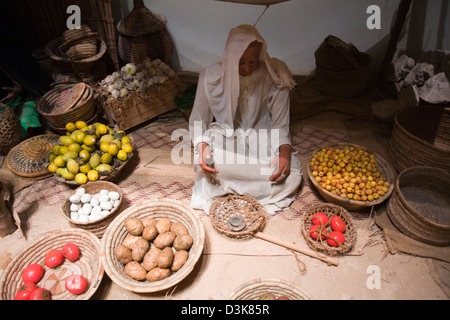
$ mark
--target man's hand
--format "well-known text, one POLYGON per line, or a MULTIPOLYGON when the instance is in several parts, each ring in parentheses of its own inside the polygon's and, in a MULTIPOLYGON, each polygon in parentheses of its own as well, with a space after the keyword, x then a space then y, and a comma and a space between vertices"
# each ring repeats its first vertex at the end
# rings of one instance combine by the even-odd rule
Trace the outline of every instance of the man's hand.
POLYGON ((287 144, 285 144, 280 146, 278 156, 275 157, 270 166, 272 168, 274 168, 278 161, 278 169, 273 175, 269 177, 269 180, 275 182, 280 182, 284 181, 288 177, 290 173, 291 151, 291 146, 287 144))
POLYGON ((208 144, 203 142, 204 143, 199 143, 198 147, 199 155, 199 165, 202 170, 205 174, 215 174, 219 172, 218 170, 208 166, 208 159, 212 159, 211 152, 210 148, 208 144))

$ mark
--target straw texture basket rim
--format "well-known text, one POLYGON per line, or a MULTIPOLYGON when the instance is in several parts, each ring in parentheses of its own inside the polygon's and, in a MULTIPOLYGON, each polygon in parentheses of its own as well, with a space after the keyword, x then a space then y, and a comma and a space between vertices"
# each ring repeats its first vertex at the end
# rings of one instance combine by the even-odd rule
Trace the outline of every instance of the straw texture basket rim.
POLYGON ((389 198, 394 188, 394 184, 396 175, 395 168, 383 158, 379 154, 375 153, 364 147, 359 145, 347 143, 337 143, 339 144, 329 145, 318 149, 312 152, 307 162, 307 171, 309 179, 316 188, 322 197, 328 202, 339 205, 348 210, 358 210, 377 205, 382 203, 389 198), (344 147, 346 146, 357 147, 373 154, 378 165, 378 169, 390 184, 388 190, 383 196, 376 200, 370 201, 359 201, 340 197, 328 191, 321 187, 312 174, 310 166, 310 161, 313 155, 324 148, 331 147, 344 147))
POLYGON ((286 296, 292 300, 313 300, 313 297, 309 293, 305 291, 300 287, 290 282, 281 279, 273 278, 257 278, 238 286, 235 290, 234 289, 227 300, 256 300, 263 294, 270 292, 278 296, 282 295, 286 296))
POLYGON ((449 214, 449 201, 445 194, 450 194, 450 173, 442 169, 429 166, 417 166, 404 169, 396 179, 394 192, 387 205, 387 213, 390 219, 399 230, 411 238, 426 243, 439 246, 450 245, 450 224, 443 224, 425 215, 436 214, 449 214), (417 186, 411 187, 412 181, 426 177, 426 181, 419 181, 417 186), (443 210, 437 208, 436 205, 443 205, 443 210), (439 191, 444 192, 442 196, 439 191), (437 193, 438 197, 434 197, 437 193))
POLYGON ((100 257, 100 240, 93 234, 84 230, 70 228, 54 230, 42 234, 26 245, 18 252, 5 268, 0 280, 0 299, 9 300, 13 300, 18 288, 23 282, 21 276, 25 267, 32 263, 39 263, 43 261, 46 253, 52 249, 61 249, 65 243, 71 242, 77 245, 80 250, 80 256, 75 262, 71 262, 66 259, 63 260, 63 264, 58 268, 54 269, 44 266, 44 274, 41 280, 37 283, 39 287, 43 287, 53 292, 52 299, 57 300, 88 300, 96 291, 100 285, 104 272, 100 257), (81 274, 88 280, 88 287, 86 291, 79 295, 75 295, 70 293, 64 289, 65 272, 81 274))
POLYGON ((224 234, 229 237, 239 239, 243 239, 252 237, 254 233, 263 230, 266 222, 267 211, 263 205, 255 199, 248 196, 233 194, 228 194, 228 195, 216 198, 211 206, 209 215, 213 226, 218 232, 224 234), (228 224, 228 220, 234 216, 240 216, 244 221, 242 225, 243 229, 239 227, 232 228, 228 224))
POLYGON ((104 267, 106 272, 113 282, 123 288, 132 292, 143 293, 158 292, 169 288, 177 284, 183 280, 191 273, 199 259, 203 251, 205 239, 205 231, 199 216, 189 207, 174 200, 164 199, 158 200, 154 199, 141 202, 126 209, 116 217, 106 230, 101 242, 101 254, 104 267), (125 273, 124 267, 115 257, 114 251, 116 246, 121 243, 128 233, 124 226, 124 221, 129 217, 147 218, 151 217, 155 219, 167 217, 173 221, 178 221, 184 224, 194 241, 192 246, 189 250, 189 255, 188 259, 181 269, 172 274, 167 278, 154 282, 134 280, 125 273))
POLYGON ((309 247, 315 250, 327 252, 329 254, 344 253, 350 251, 356 243, 357 237, 357 231, 351 216, 347 210, 341 206, 329 203, 322 203, 310 206, 303 215, 301 221, 301 231, 309 247), (318 212, 324 212, 330 220, 332 216, 337 215, 342 218, 346 226, 346 230, 344 234, 346 241, 341 246, 335 247, 330 246, 325 239, 321 241, 320 239, 316 240, 312 239, 309 234, 309 229, 312 224, 311 219, 313 215, 318 212))
POLYGON ((397 113, 394 118, 394 124, 389 142, 387 148, 387 154, 396 170, 400 172, 407 168, 418 166, 432 166, 450 170, 450 150, 441 148, 435 144, 436 133, 439 129, 439 126, 444 125, 442 121, 444 113, 447 113, 447 120, 449 117, 450 111, 437 106, 417 106, 397 113), (420 127, 421 134, 426 135, 432 135, 433 142, 427 140, 416 135, 410 126, 414 125, 406 122, 411 119, 419 119, 423 123, 430 121, 440 114, 441 118, 440 123, 435 123, 436 127, 424 126, 420 127))
POLYGON ((91 63, 96 61, 100 59, 105 53, 107 49, 106 43, 103 39, 99 38, 97 39, 98 45, 98 50, 96 54, 92 56, 78 60, 72 60, 68 57, 59 52, 61 44, 65 41, 63 37, 59 37, 50 41, 45 47, 45 51, 50 58, 55 61, 65 63, 69 65, 74 64, 76 65, 81 64, 91 63))
POLYGON ((93 181, 80 186, 71 192, 71 193, 65 200, 63 206, 59 209, 65 218, 70 224, 71 226, 80 228, 91 232, 97 236, 97 237, 101 239, 106 229, 109 225, 119 213, 123 210, 124 206, 124 193, 122 189, 117 185, 111 182, 105 181, 93 181), (70 196, 76 193, 81 188, 85 189, 87 193, 99 192, 100 190, 105 189, 109 191, 114 191, 118 192, 120 196, 119 205, 115 208, 106 216, 98 220, 90 222, 83 222, 75 221, 70 218, 70 196))

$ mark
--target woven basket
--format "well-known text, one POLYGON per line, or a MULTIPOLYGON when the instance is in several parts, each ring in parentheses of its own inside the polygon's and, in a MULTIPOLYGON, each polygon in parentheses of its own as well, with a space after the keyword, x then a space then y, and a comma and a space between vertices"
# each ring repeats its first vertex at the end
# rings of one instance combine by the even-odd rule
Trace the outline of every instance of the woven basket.
POLYGON ((414 239, 429 244, 442 246, 450 245, 450 172, 438 168, 426 166, 418 166, 406 169, 400 173, 395 183, 395 188, 393 194, 388 203, 387 208, 388 215, 395 226, 405 234, 414 239))
POLYGON ((69 222, 71 226, 83 229, 91 232, 101 239, 106 229, 118 214, 122 211, 124 207, 123 192, 121 188, 115 184, 111 182, 105 181, 96 181, 94 182, 90 182, 86 184, 79 187, 73 191, 69 197, 67 197, 61 209, 62 214, 69 222), (84 188, 87 193, 91 194, 95 194, 99 192, 104 189, 111 191, 115 191, 119 193, 120 197, 120 202, 118 206, 112 210, 111 210, 110 214, 99 220, 91 222, 81 222, 75 221, 70 218, 70 207, 71 203, 69 199, 71 195, 75 194, 80 188, 84 188))
POLYGON ((387 153, 395 169, 400 172, 408 168, 416 166, 431 166, 450 171, 450 109, 437 106, 419 106, 402 111, 395 116, 394 125, 387 149, 387 153))
POLYGON ((347 252, 351 250, 355 244, 357 239, 357 231, 352 221, 351 215, 342 207, 337 205, 326 203, 321 203, 323 204, 314 205, 308 208, 308 209, 303 215, 301 221, 301 231, 309 247, 315 250, 325 252, 332 255, 334 254, 347 252), (320 238, 313 240, 309 234, 309 230, 312 224, 312 216, 318 212, 323 212, 329 219, 336 215, 340 216, 343 220, 346 226, 346 230, 344 234, 346 241, 341 245, 337 247, 332 247, 327 243, 326 239, 320 240, 320 238))
POLYGON ((22 139, 23 133, 20 121, 11 108, 6 105, 0 103, 0 155, 5 155, 15 146, 20 143, 22 139))
POLYGON ((79 120, 87 121, 93 117, 95 111, 94 104, 94 97, 92 87, 86 84, 78 85, 80 84, 71 84, 67 85, 62 85, 58 86, 46 93, 36 101, 36 109, 39 114, 54 127, 61 128, 65 126, 68 122, 75 122, 79 120), (77 89, 79 90, 76 94, 73 92, 77 89))
POLYGON ((228 299, 229 300, 258 300, 263 294, 270 293, 274 294, 276 297, 285 296, 292 300, 312 300, 313 298, 310 294, 306 292, 301 288, 289 282, 279 279, 260 279, 258 278, 243 284, 233 291, 228 299))
POLYGON ((104 234, 101 242, 102 258, 103 263, 106 272, 113 282, 123 288, 133 292, 147 293, 161 291, 177 284, 184 279, 190 274, 201 255, 203 250, 205 238, 204 228, 200 219, 196 213, 189 207, 172 200, 149 200, 128 208, 115 218, 104 234), (128 217, 147 218, 153 218, 157 220, 161 218, 166 217, 173 221, 178 221, 184 225, 193 239, 193 244, 189 251, 189 258, 180 270, 171 274, 168 278, 156 282, 140 281, 134 280, 125 273, 124 267, 115 256, 115 248, 122 243, 128 233, 124 227, 124 222, 128 217))
POLYGON ((210 216, 212 224, 217 231, 232 238, 243 239, 252 237, 255 232, 262 231, 265 225, 267 213, 265 207, 252 197, 237 195, 229 195, 222 197, 217 197, 210 207, 210 216), (241 231, 239 227, 232 228, 228 223, 229 219, 235 216, 239 216, 244 220, 245 226, 241 231))
POLYGON ((382 157, 377 154, 372 152, 365 148, 361 146, 353 144, 336 144, 329 147, 338 147, 351 146, 360 148, 364 150, 373 154, 377 163, 379 172, 385 177, 386 181, 390 183, 388 190, 383 196, 376 200, 370 201, 359 201, 351 199, 341 197, 326 190, 317 182, 312 174, 310 166, 310 161, 313 155, 317 152, 323 148, 321 148, 313 152, 307 163, 307 171, 309 178, 312 183, 316 188, 320 194, 326 201, 343 207, 348 210, 358 210, 377 205, 383 203, 391 194, 393 190, 396 173, 394 168, 386 161, 382 157))
POLYGON ((57 268, 49 268, 44 265, 44 274, 42 279, 37 283, 38 287, 43 287, 50 291, 52 300, 87 300, 94 294, 100 285, 104 272, 101 262, 100 255, 100 240, 91 233, 84 230, 76 229, 64 229, 48 232, 39 236, 31 242, 26 245, 9 263, 6 267, 2 275, 0 282, 0 299, 5 300, 13 300, 19 287, 23 282, 21 277, 24 269, 30 264, 43 262, 46 253, 53 249, 61 249, 63 245, 70 242, 76 244, 80 251, 80 256, 75 262, 71 262, 66 259, 63 260, 63 264, 57 268), (81 274, 87 279, 88 285, 87 289, 80 295, 71 294, 65 288, 64 281, 70 274, 81 274))

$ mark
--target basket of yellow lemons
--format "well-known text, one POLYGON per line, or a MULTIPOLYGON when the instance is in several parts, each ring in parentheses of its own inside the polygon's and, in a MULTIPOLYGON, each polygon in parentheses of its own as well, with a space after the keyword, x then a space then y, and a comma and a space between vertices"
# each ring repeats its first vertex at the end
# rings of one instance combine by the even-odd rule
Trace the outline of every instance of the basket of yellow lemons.
POLYGON ((130 160, 133 155, 133 147, 130 137, 123 131, 116 131, 107 125, 97 122, 89 125, 84 121, 68 122, 65 127, 67 131, 65 135, 59 136, 58 142, 54 144, 48 158, 48 170, 53 173, 58 180, 73 185, 82 185, 90 181, 105 180, 110 180, 114 179, 130 160))

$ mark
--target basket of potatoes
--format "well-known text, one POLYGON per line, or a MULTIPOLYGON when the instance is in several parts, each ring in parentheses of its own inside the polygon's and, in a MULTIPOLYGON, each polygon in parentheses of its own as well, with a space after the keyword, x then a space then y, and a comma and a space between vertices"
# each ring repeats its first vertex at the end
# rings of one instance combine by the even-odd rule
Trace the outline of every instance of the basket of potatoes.
POLYGON ((203 250, 205 237, 204 228, 198 216, 191 208, 172 200, 149 200, 128 208, 118 215, 105 231, 101 243, 102 259, 105 270, 114 283, 132 292, 145 293, 161 291, 177 284, 190 274, 201 255, 203 250))

